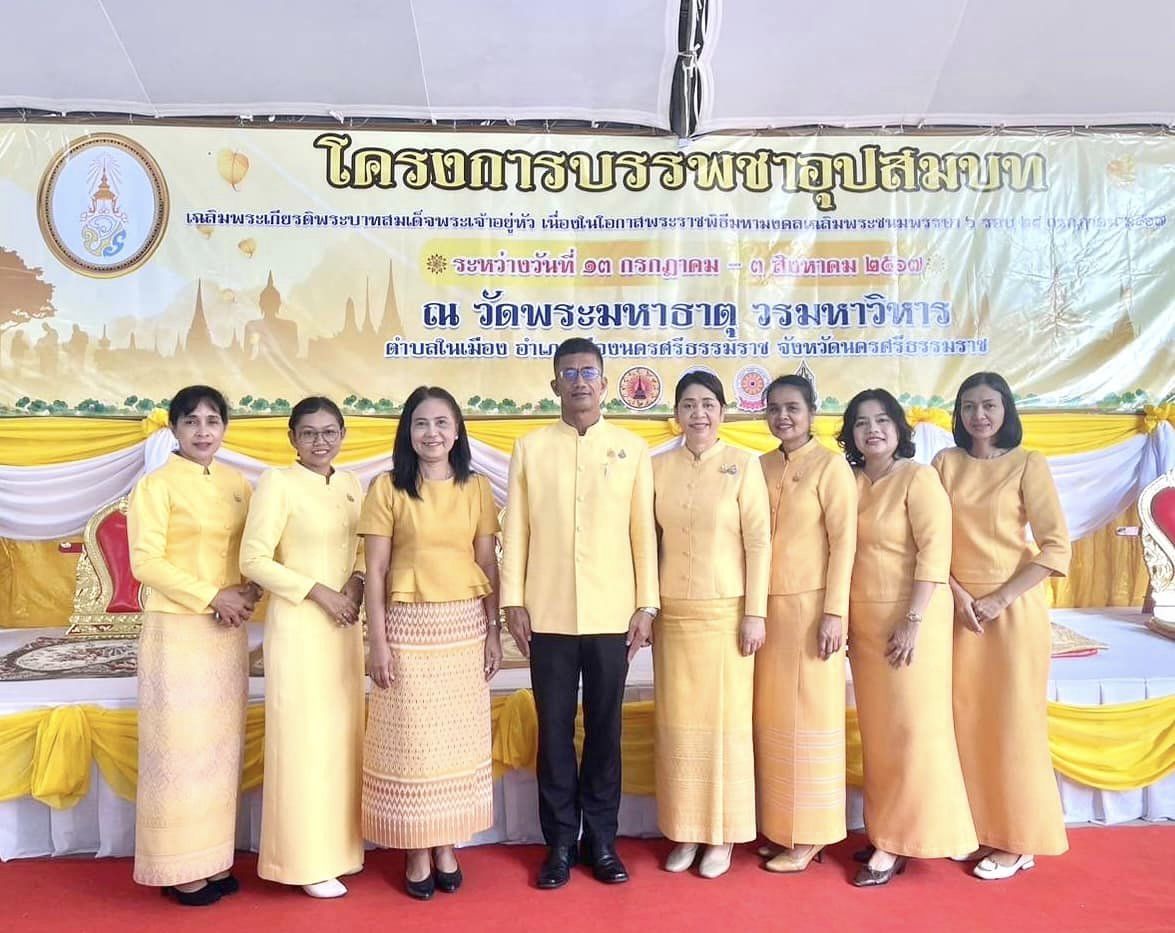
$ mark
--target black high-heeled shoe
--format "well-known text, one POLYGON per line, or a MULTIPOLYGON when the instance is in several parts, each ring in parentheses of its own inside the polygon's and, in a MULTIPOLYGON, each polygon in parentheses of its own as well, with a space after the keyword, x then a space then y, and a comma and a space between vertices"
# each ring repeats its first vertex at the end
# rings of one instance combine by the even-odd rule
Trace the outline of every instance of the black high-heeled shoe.
POLYGON ((882 871, 874 870, 866 864, 859 869, 852 883, 857 887, 878 886, 886 884, 896 875, 900 875, 905 869, 907 862, 907 858, 903 856, 897 858, 890 868, 882 871))
POLYGON ((182 891, 173 886, 166 886, 161 888, 161 895, 165 897, 171 897, 178 903, 184 906, 207 906, 217 902, 221 899, 221 892, 211 883, 206 882, 204 886, 192 892, 182 891))
POLYGON ((240 889, 240 883, 231 873, 222 878, 212 879, 208 879, 208 884, 217 889, 221 896, 225 896, 237 893, 240 889))
POLYGON ((428 900, 432 898, 435 892, 436 885, 434 876, 431 872, 425 879, 418 881, 412 881, 405 876, 405 887, 408 894, 414 898, 421 900, 428 900))
POLYGON ((459 866, 454 872, 444 872, 438 869, 435 872, 435 882, 437 889, 444 893, 451 894, 456 892, 460 887, 463 881, 463 875, 459 866))

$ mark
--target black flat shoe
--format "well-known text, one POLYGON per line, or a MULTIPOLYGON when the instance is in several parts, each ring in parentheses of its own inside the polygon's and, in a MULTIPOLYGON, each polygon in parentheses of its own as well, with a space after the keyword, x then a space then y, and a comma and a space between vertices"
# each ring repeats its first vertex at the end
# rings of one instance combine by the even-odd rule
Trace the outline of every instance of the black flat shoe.
POLYGON ((541 889, 548 890, 559 888, 567 884, 570 878, 570 871, 577 861, 576 850, 574 846, 557 845, 550 847, 547 857, 537 876, 536 886, 541 889))
POLYGON ((901 875, 907 863, 907 857, 898 857, 891 867, 883 871, 875 870, 866 865, 859 869, 852 883, 856 887, 879 886, 889 883, 895 875, 901 875))
POLYGON ((237 893, 240 889, 239 881, 231 873, 222 878, 216 879, 208 879, 208 884, 217 890, 221 896, 225 896, 237 893))
POLYGON ((420 881, 412 881, 405 876, 405 889, 410 896, 416 899, 425 901, 431 899, 435 892, 435 881, 434 876, 431 872, 426 878, 420 881))
POLYGON ((593 875, 597 881, 607 884, 617 884, 627 882, 629 878, 629 874, 612 845, 602 845, 590 846, 585 844, 581 854, 581 860, 585 866, 591 867, 593 875))
POLYGON ((437 869, 435 873, 435 882, 436 886, 441 892, 449 894, 454 893, 460 888, 463 881, 463 875, 459 866, 454 872, 443 872, 437 869))
POLYGON ((184 906, 207 906, 217 902, 221 899, 221 893, 212 883, 206 883, 203 887, 191 892, 184 892, 173 886, 166 886, 161 889, 161 896, 171 897, 178 903, 184 906))
POLYGON ((868 846, 853 853, 852 857, 855 862, 866 864, 871 858, 875 850, 875 848, 871 845, 868 846))

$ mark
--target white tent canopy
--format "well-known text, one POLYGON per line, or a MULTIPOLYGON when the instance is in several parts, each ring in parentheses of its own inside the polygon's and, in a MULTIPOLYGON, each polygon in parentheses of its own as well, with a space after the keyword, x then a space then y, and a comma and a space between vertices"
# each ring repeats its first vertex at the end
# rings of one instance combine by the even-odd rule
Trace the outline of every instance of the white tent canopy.
POLYGON ((207 0, 191 5, 152 0, 60 0, 39 4, 5 0, 2 15, 8 41, 0 61, 0 108, 125 113, 160 117, 293 115, 454 120, 577 120, 632 124, 682 132, 812 125, 1097 125, 1175 123, 1175 71, 1169 67, 1175 24, 1175 2, 1151 0, 1116 6, 1090 0, 843 0, 823 5, 780 0, 600 0, 588 4, 531 0, 405 0, 312 2, 308 0, 207 0), (676 90, 690 106, 672 99, 676 68, 683 70, 676 90), (688 111, 697 123, 670 118, 688 111))

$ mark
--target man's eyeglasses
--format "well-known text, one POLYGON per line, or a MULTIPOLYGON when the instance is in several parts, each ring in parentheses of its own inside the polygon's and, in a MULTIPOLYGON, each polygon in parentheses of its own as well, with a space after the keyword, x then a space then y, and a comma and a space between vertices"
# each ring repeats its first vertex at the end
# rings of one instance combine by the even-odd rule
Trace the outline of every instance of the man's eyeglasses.
POLYGON ((559 370, 559 375, 563 380, 569 383, 574 383, 578 378, 582 378, 585 382, 592 382, 597 380, 601 377, 602 373, 601 369, 597 367, 590 367, 576 368, 570 367, 559 370))
POLYGON ((328 428, 321 431, 306 428, 297 430, 295 437, 301 443, 310 443, 321 440, 328 444, 334 444, 341 438, 341 431, 337 428, 328 428))

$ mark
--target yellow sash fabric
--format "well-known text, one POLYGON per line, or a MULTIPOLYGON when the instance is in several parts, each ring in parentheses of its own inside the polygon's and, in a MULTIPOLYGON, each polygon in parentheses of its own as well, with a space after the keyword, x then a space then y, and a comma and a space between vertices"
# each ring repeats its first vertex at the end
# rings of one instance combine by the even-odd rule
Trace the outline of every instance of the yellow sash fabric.
MULTIPOLYGON (((61 706, 0 717, 0 802, 30 796, 57 809, 71 808, 87 794, 94 761, 112 790, 124 799, 134 800, 137 775, 137 712, 88 706, 61 706)), ((1083 786, 1119 792, 1149 786, 1175 771, 1175 695, 1132 703, 1091 707, 1049 703, 1049 741, 1054 769, 1083 786)), ((521 690, 492 702, 494 776, 516 769, 534 769, 537 752, 537 717, 531 691, 521 690)), ((622 739, 623 791, 631 795, 654 794, 653 702, 641 701, 624 704, 622 739)), ((247 708, 242 790, 251 790, 261 785, 264 753, 264 705, 256 704, 247 708)), ((862 784, 861 744, 855 709, 848 709, 846 717, 847 756, 846 781, 854 787, 862 784)), ((576 748, 582 748, 582 720, 577 720, 576 748)))

